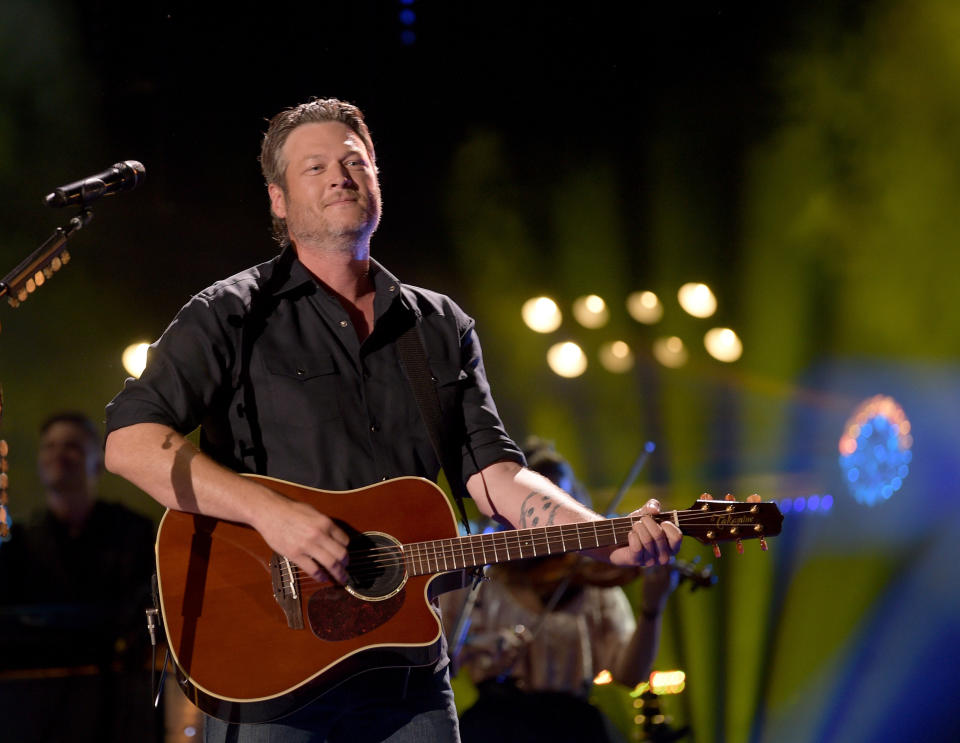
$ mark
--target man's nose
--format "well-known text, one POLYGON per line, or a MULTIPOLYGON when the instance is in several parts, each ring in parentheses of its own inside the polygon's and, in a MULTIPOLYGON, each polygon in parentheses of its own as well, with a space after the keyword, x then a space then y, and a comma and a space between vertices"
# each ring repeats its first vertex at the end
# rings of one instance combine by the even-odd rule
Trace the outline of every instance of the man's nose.
POLYGON ((341 163, 337 163, 331 170, 331 185, 335 187, 348 188, 355 186, 356 184, 349 170, 345 164, 341 163))

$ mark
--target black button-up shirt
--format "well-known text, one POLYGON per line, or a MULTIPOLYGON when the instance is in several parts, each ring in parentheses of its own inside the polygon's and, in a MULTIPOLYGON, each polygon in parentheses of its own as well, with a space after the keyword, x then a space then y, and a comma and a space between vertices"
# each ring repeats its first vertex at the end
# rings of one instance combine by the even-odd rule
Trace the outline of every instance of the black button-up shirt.
POLYGON ((412 474, 436 480, 440 466, 399 359, 395 340, 418 321, 448 433, 453 431, 463 481, 482 468, 501 460, 524 462, 520 450, 506 434, 490 393, 473 321, 448 296, 402 284, 382 266, 371 260, 375 321, 369 336, 361 343, 352 321, 336 297, 310 274, 288 246, 277 258, 210 286, 186 304, 149 353, 147 367, 139 380, 131 379, 107 407, 107 432, 140 422, 162 423, 186 434, 201 425, 201 448, 221 463, 239 472, 253 472, 330 490, 358 488, 386 478, 412 474))

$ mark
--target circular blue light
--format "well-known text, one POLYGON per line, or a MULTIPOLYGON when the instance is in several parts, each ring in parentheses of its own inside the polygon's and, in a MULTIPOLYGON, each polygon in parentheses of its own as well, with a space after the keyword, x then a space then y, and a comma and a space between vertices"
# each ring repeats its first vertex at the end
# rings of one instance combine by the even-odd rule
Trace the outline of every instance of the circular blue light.
POLYGON ((816 494, 810 496, 807 500, 807 506, 809 510, 818 510, 820 503, 820 496, 816 494))
POLYGON ((821 511, 829 511, 832 507, 834 498, 829 494, 825 494, 821 500, 821 511))
POLYGON ((840 455, 839 462, 852 494, 858 502, 872 504, 889 498, 902 487, 904 479, 909 471, 908 465, 912 458, 912 438, 909 434, 911 427, 902 409, 892 398, 882 395, 877 395, 862 403, 847 422, 839 443, 840 455))
POLYGON ((402 24, 409 26, 413 25, 416 19, 416 14, 413 10, 409 9, 404 9, 399 13, 400 20, 402 24))
POLYGON ((803 497, 798 497, 794 499, 794 510, 797 512, 802 512, 805 508, 806 502, 803 497))
POLYGON ((416 35, 414 31, 409 30, 405 30, 401 32, 401 40, 404 45, 413 45, 416 40, 416 35))

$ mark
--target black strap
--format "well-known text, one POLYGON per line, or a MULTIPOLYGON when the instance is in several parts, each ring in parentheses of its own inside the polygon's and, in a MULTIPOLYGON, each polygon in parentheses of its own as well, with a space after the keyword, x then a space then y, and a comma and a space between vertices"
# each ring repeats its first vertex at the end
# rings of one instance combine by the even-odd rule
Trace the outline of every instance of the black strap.
POLYGON ((455 466, 451 457, 442 444, 451 438, 443 435, 443 420, 433 376, 430 370, 418 327, 418 322, 415 323, 397 339, 396 345, 421 416, 429 434, 433 448, 445 473, 458 509, 460 517, 467 534, 471 532, 464 504, 464 486, 460 475, 461 467, 455 466))

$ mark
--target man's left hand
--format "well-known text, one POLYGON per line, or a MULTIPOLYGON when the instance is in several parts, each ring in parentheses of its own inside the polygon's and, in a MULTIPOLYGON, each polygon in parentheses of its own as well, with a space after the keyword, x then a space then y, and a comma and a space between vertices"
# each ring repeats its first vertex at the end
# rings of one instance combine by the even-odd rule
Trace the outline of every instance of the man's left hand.
POLYGON ((659 524, 651 516, 660 513, 660 503, 652 498, 640 509, 629 515, 643 517, 635 522, 628 537, 628 544, 614 549, 609 556, 610 563, 621 565, 637 565, 648 567, 655 565, 666 565, 679 550, 682 539, 681 531, 672 523, 668 521, 659 524))

